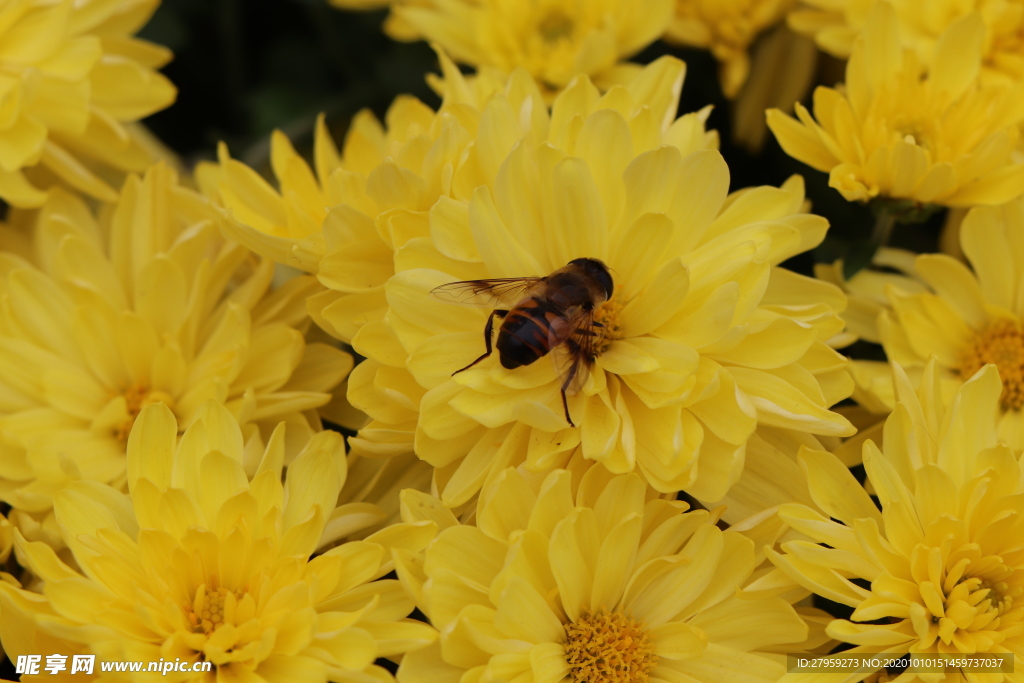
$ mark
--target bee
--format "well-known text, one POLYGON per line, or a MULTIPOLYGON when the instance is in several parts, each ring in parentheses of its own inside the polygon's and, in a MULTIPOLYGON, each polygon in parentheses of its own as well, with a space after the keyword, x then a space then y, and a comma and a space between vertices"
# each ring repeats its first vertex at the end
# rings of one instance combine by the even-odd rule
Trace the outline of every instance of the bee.
POLYGON ((599 259, 579 258, 544 277, 503 278, 453 282, 438 286, 430 291, 434 296, 451 303, 492 308, 484 329, 485 352, 470 364, 456 371, 453 375, 473 367, 491 355, 494 319, 502 319, 495 344, 501 365, 508 369, 530 365, 563 344, 568 351, 569 364, 562 373, 561 398, 567 422, 575 428, 568 409, 567 392, 576 393, 585 383, 597 354, 598 329, 604 326, 594 319, 595 308, 612 296, 614 285, 607 266, 599 259))

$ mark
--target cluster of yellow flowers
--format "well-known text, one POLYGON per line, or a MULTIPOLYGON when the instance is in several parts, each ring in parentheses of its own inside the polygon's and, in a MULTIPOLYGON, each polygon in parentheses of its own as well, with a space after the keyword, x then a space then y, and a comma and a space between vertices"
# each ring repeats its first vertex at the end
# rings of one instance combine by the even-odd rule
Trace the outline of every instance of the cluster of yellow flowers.
MULTIPOLYGON (((320 116, 308 161, 280 131, 270 138, 271 179, 231 156, 227 146, 186 174, 137 120, 171 103, 176 89, 156 71, 171 54, 134 37, 159 0, 0 0, 0 261, 0 644, 25 680, 474 683, 1024 682, 1024 147, 1024 3, 1013 0, 575 0, 330 0, 349 10, 391 6, 384 30, 399 40, 432 40, 439 59, 439 108, 402 95, 380 121, 368 111, 355 115, 340 146, 320 116), (846 201, 869 204, 876 214, 869 267, 819 263, 813 278, 785 266, 824 241, 830 223, 812 212, 799 174, 773 186, 734 188, 706 108, 678 114, 687 65, 670 54, 643 65, 624 62, 659 38, 713 53, 724 95, 767 124, 786 153, 823 173, 846 201), (894 229, 948 207, 954 253, 914 253, 887 245, 894 229), (999 655, 1000 666, 898 671, 845 661, 907 655, 999 655), (813 75, 814 45, 846 62, 845 83, 813 92, 813 115, 799 102, 813 75), (839 352, 855 342, 880 345, 872 361, 839 352), (819 673, 794 673, 786 654, 822 662, 819 673), (58 662, 93 656, 81 672, 58 662)), ((743 145, 761 134, 736 122, 743 145)))

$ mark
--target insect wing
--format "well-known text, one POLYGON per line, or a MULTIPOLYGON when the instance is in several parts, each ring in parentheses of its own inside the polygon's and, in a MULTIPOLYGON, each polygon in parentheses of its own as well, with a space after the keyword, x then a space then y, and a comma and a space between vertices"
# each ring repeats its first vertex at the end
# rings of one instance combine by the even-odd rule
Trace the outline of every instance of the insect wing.
POLYGON ((463 281, 444 284, 431 290, 431 294, 440 299, 452 303, 490 308, 503 307, 513 307, 533 288, 545 278, 527 277, 525 278, 509 278, 463 281))

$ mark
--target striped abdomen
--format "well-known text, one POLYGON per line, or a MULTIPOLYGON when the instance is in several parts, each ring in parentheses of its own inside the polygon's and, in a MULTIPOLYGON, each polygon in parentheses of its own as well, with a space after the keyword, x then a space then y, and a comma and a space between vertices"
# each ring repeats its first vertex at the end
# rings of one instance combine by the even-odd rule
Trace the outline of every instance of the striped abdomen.
POLYGON ((563 313, 551 303, 535 297, 531 297, 514 308, 507 314, 500 328, 496 344, 502 366, 509 369, 531 364, 549 352, 571 335, 572 331, 563 313))

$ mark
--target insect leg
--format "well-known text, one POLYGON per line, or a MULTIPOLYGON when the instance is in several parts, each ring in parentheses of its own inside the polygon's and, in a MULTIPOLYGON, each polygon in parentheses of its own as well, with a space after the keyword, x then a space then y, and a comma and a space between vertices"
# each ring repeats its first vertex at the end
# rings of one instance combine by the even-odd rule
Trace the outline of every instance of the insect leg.
POLYGON ((484 332, 486 352, 468 365, 452 373, 452 375, 457 374, 474 366, 492 354, 492 347, 493 323, 495 317, 503 319, 510 311, 495 309, 490 314, 486 323, 484 332))
POLYGON ((566 392, 577 373, 579 365, 578 361, 574 361, 571 366, 564 379, 560 390, 565 416, 567 421, 571 427, 576 427, 570 416, 567 400, 566 392))

